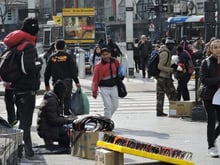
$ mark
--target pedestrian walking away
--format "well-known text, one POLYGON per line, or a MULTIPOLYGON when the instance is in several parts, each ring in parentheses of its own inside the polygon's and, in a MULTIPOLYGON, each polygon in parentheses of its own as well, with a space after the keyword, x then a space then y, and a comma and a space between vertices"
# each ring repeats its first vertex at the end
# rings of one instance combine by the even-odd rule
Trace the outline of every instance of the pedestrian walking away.
POLYGON ((156 115, 159 116, 167 116, 167 114, 163 112, 164 101, 165 93, 170 101, 175 101, 176 99, 176 90, 174 86, 173 81, 171 77, 172 73, 174 72, 174 68, 171 67, 171 56, 170 52, 174 47, 175 43, 174 40, 168 38, 166 41, 165 45, 160 47, 159 60, 158 68, 160 71, 159 75, 160 76, 156 77, 157 82, 156 85, 157 104, 156 102, 156 115))
MULTIPOLYGON (((22 59, 20 54, 18 54, 20 58, 19 60, 22 60, 22 73, 18 80, 12 83, 11 87, 14 88, 15 98, 16 107, 19 114, 19 129, 22 129, 24 131, 23 136, 25 156, 28 159, 34 159, 35 155, 32 148, 31 129, 34 109, 35 107, 36 92, 40 86, 40 72, 42 63, 38 60, 38 56, 37 51, 35 47, 37 39, 36 35, 39 31, 38 20, 35 18, 30 17, 25 19, 22 26, 21 30, 16 30, 10 33, 4 38, 4 42, 8 47, 12 47, 19 44, 17 47, 18 50, 23 52, 22 55, 22 59)), ((21 159, 23 151, 23 145, 18 146, 18 155, 21 159)))
POLYGON ((103 48, 101 51, 101 60, 96 66, 94 72, 92 83, 92 88, 93 98, 97 98, 98 94, 98 86, 100 89, 100 91, 104 105, 104 114, 107 118, 111 118, 114 113, 117 109, 119 104, 118 97, 117 80, 117 73, 119 65, 119 61, 115 58, 111 58, 111 52, 108 48, 103 48))
POLYGON ((220 105, 217 105, 213 104, 213 98, 216 91, 220 90, 220 39, 215 39, 217 40, 212 41, 210 46, 210 50, 211 54, 205 59, 202 62, 200 70, 200 78, 202 86, 201 93, 201 97, 203 101, 207 116, 207 135, 208 147, 208 151, 211 157, 218 157, 219 155, 218 148, 216 144, 217 139, 220 134, 220 105))
POLYGON ((70 104, 71 96, 73 85, 72 86, 73 81, 73 79, 75 83, 77 88, 80 88, 80 85, 78 77, 78 67, 73 57, 65 51, 66 47, 66 43, 63 39, 59 39, 55 41, 55 49, 56 53, 55 53, 49 57, 46 67, 45 71, 44 76, 45 87, 47 91, 51 90, 49 82, 50 78, 52 78, 52 85, 54 85, 57 80, 62 80, 65 82, 67 89, 64 100, 64 110, 63 114, 66 115, 70 115, 70 104))
POLYGON ((112 38, 109 38, 108 41, 107 47, 111 52, 111 56, 116 58, 122 56, 122 53, 120 49, 116 43, 114 43, 112 38))
POLYGON ((177 67, 177 71, 175 73, 175 78, 176 78, 178 82, 177 89, 177 100, 181 101, 181 97, 182 97, 184 101, 190 100, 190 97, 188 87, 188 83, 190 79, 191 75, 191 74, 188 73, 188 66, 189 68, 188 60, 190 60, 190 57, 186 54, 181 45, 180 45, 178 46, 177 46, 176 50, 178 57, 177 67))

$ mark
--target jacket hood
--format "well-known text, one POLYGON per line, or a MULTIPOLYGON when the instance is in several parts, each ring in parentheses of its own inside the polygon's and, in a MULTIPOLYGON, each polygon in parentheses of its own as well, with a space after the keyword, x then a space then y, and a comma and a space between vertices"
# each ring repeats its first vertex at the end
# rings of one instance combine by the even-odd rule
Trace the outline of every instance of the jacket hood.
POLYGON ((163 50, 170 52, 170 50, 166 47, 168 46, 163 45, 160 47, 160 51, 164 51, 163 50))
POLYGON ((31 42, 34 46, 36 43, 36 41, 37 37, 30 34, 21 30, 17 30, 15 31, 14 31, 8 34, 3 40, 3 41, 7 47, 11 47, 19 43, 23 40, 25 40, 31 42))
POLYGON ((47 98, 53 97, 54 99, 54 97, 59 100, 59 99, 56 94, 52 91, 49 91, 44 94, 44 99, 49 99, 47 98))

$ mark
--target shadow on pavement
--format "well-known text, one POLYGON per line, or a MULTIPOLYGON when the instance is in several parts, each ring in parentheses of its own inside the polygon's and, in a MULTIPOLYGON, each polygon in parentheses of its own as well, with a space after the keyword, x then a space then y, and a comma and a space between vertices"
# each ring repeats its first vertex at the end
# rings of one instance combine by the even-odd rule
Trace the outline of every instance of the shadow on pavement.
POLYGON ((144 136, 147 137, 145 136, 151 137, 155 137, 159 139, 169 139, 170 137, 170 135, 166 133, 161 133, 153 131, 141 130, 126 129, 122 128, 117 128, 114 130, 117 135, 117 133, 122 134, 130 134, 132 136, 134 135, 142 137, 144 136))

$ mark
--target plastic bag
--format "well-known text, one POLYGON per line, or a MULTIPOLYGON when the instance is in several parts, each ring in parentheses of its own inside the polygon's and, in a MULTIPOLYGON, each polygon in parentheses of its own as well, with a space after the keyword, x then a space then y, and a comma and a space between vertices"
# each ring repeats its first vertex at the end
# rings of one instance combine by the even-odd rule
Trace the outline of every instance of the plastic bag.
POLYGON ((75 93, 72 94, 70 105, 70 108, 73 114, 78 115, 89 114, 89 110, 90 106, 89 105, 89 101, 87 96, 85 92, 81 89, 77 89, 75 93))
POLYGON ((121 63, 118 68, 118 77, 121 79, 123 79, 126 73, 126 72, 124 67, 121 63))
POLYGON ((81 92, 83 100, 84 109, 83 114, 89 114, 90 107, 89 102, 89 100, 85 92, 81 89, 81 92))
POLYGON ((84 112, 84 106, 82 94, 81 89, 77 89, 75 93, 72 94, 70 105, 70 108, 73 114, 74 113, 76 115, 82 115, 84 112))

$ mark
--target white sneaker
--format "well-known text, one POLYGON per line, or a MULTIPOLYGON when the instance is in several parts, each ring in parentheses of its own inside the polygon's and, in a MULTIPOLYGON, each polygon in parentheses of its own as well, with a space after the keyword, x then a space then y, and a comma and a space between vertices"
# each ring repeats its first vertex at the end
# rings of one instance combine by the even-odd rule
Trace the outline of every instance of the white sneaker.
POLYGON ((215 145, 215 147, 211 147, 209 150, 209 155, 212 157, 218 157, 219 155, 218 149, 215 145))

